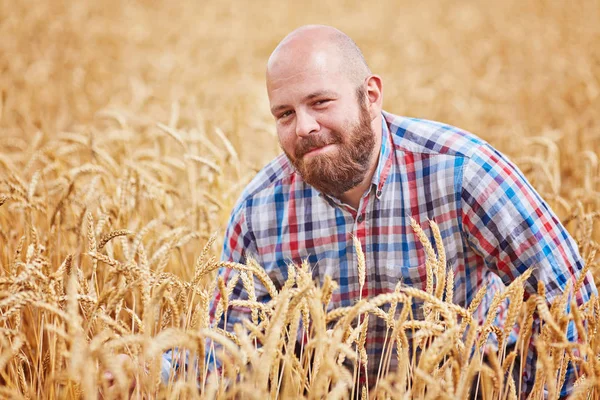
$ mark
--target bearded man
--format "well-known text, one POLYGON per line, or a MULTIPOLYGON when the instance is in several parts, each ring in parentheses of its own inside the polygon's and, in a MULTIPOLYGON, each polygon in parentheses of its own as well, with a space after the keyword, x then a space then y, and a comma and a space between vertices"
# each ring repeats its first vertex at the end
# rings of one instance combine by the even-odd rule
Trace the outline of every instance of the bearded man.
MULTIPOLYGON (((225 236, 222 260, 243 263, 250 255, 264 268, 276 285, 283 286, 287 276, 287 264, 309 260, 314 278, 322 282, 327 274, 339 284, 330 304, 332 308, 351 306, 359 300, 394 291, 397 282, 424 290, 426 282, 425 253, 410 225, 411 216, 432 236, 427 222, 434 219, 439 226, 447 255, 447 268, 453 270, 455 278, 454 302, 464 306, 470 304, 479 288, 486 284, 489 290, 475 317, 484 319, 494 293, 532 267, 535 271, 526 282, 526 296, 535 293, 539 281, 545 286, 548 301, 560 296, 569 281, 574 283, 583 266, 576 244, 554 214, 514 165, 486 142, 463 130, 438 122, 396 116, 382 110, 383 82, 379 76, 372 74, 356 44, 339 30, 325 26, 305 26, 289 34, 277 47, 268 60, 266 79, 269 100, 283 154, 264 167, 245 189, 233 210, 225 236), (353 237, 359 238, 366 260, 366 279, 361 293, 353 237)), ((367 385, 375 384, 386 328, 382 319, 370 317, 366 347, 369 358, 367 385)), ((531 391, 535 370, 535 353, 530 351, 525 361, 523 392, 531 391)), ((597 291, 589 273, 575 297, 580 305, 597 291)), ((233 324, 248 316, 246 309, 230 309, 226 330, 232 331, 233 324)), ((241 280, 233 291, 233 298, 247 298, 241 280)), ((260 286, 256 288, 258 301, 269 301, 268 293, 260 286)), ((423 318, 422 310, 416 302, 413 313, 415 319, 423 318)), ((568 393, 574 377, 570 371, 563 393, 568 393)), ((220 273, 227 282, 232 271, 223 269, 220 273)), ((514 344, 517 334, 513 332, 507 341, 514 344)))

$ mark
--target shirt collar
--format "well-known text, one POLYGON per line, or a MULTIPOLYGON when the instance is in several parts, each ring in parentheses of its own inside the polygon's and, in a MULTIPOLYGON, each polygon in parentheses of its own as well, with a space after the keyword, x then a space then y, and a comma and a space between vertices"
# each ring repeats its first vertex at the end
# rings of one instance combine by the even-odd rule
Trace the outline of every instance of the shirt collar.
POLYGON ((393 146, 390 133, 386 119, 384 114, 382 112, 381 148, 377 167, 372 179, 372 183, 376 188, 376 197, 380 199, 384 185, 389 174, 392 163, 392 150, 393 146))

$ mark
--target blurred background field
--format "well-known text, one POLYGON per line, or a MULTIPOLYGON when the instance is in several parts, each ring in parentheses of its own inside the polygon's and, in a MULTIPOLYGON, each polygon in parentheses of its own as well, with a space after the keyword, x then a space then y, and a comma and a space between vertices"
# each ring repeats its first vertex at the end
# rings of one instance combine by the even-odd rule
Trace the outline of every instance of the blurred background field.
MULTIPOLYGON (((97 303, 107 289, 115 291, 107 299, 113 319, 133 328, 136 306, 126 292, 137 284, 101 269, 90 255, 90 242, 108 240, 103 253, 112 258, 131 262, 143 242, 156 288, 165 279, 193 280, 198 256, 212 234, 218 233, 206 256, 219 256, 221 237, 231 209, 246 182, 279 151, 264 84, 265 62, 277 43, 291 30, 306 23, 330 24, 344 31, 359 44, 373 72, 383 76, 385 109, 393 113, 442 121, 473 132, 510 155, 564 221, 587 257, 598 247, 600 202, 600 0, 549 1, 361 1, 245 2, 223 1, 0 1, 0 279, 3 339, 0 378, 9 389, 35 397, 41 393, 51 397, 80 393, 46 377, 73 365, 72 354, 61 355, 56 348, 59 338, 43 340, 42 315, 33 304, 39 300, 63 308, 67 281, 56 283, 47 277, 70 270, 64 264, 70 254, 78 272, 79 290, 97 303), (126 229, 114 238, 109 235, 117 229, 126 229), (46 279, 31 271, 40 267, 46 279), (128 304, 133 313, 118 312, 128 304), (15 303, 14 293, 26 293, 15 303), (24 342, 15 347, 17 336, 24 342)), ((171 316, 154 330, 178 323, 171 316)), ((178 303, 177 284, 166 289, 178 303)), ((104 326, 88 330, 89 339, 104 326)))
POLYGON ((581 149, 597 150, 599 86, 600 50, 598 46, 600 9, 598 1, 555 2, 551 1, 457 2, 444 0, 417 2, 297 2, 264 1, 251 3, 182 1, 175 4, 160 1, 116 2, 3 2, 1 7, 2 137, 29 137, 39 130, 48 138, 54 133, 98 122, 98 112, 112 110, 132 121, 168 123, 176 106, 179 110, 178 129, 198 126, 198 118, 222 128, 246 162, 257 168, 277 152, 263 83, 266 58, 280 39, 293 28, 306 23, 332 24, 351 35, 362 49, 373 71, 383 76, 385 85, 385 108, 394 113, 440 120, 469 130, 508 150, 518 149, 514 139, 545 134, 571 153, 581 149), (265 147, 265 152, 245 151, 249 145, 265 147))

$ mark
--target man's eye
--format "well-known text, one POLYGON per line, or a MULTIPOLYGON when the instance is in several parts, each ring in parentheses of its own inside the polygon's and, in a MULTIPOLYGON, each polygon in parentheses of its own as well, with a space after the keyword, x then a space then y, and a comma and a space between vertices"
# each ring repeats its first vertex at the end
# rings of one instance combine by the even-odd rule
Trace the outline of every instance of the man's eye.
POLYGON ((279 119, 288 117, 289 116, 292 114, 292 111, 287 111, 279 115, 279 119))
POLYGON ((323 99, 325 100, 320 100, 314 103, 316 105, 322 105, 327 103, 331 101, 332 100, 327 99, 323 99))

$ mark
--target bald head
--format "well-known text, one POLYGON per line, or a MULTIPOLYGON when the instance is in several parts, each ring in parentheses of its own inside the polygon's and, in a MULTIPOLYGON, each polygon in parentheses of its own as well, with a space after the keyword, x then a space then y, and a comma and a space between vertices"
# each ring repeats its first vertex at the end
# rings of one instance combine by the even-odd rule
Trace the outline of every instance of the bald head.
POLYGON ((277 71, 290 66, 316 65, 327 69, 331 72, 342 73, 356 85, 361 84, 371 73, 362 53, 354 41, 348 36, 336 28, 322 25, 308 25, 299 28, 290 33, 281 41, 270 56, 267 66, 267 82, 277 71))

